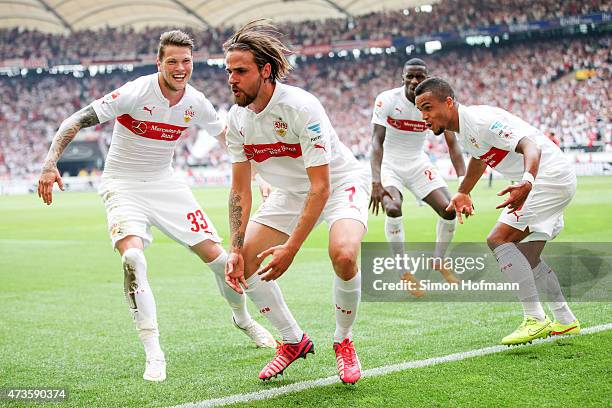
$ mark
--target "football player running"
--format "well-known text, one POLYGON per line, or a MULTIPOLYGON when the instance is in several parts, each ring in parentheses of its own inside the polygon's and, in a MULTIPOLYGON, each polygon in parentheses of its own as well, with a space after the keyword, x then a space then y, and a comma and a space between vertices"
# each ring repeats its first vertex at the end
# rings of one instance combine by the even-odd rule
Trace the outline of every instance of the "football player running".
POLYGON ((245 297, 226 286, 224 272, 227 257, 213 224, 196 200, 186 182, 173 172, 172 163, 174 149, 183 131, 189 127, 198 125, 210 134, 222 137, 225 129, 212 105, 204 95, 188 84, 193 68, 192 52, 193 42, 188 35, 180 31, 169 31, 160 36, 157 61, 158 73, 137 78, 92 103, 63 121, 52 142, 39 179, 38 194, 46 204, 51 205, 54 182, 63 190, 63 182, 56 165, 66 147, 81 129, 116 119, 110 148, 106 160, 99 191, 106 209, 110 237, 113 246, 120 254, 124 272, 124 292, 146 355, 144 380, 159 382, 166 378, 166 360, 160 345, 156 305, 148 279, 148 269, 144 251, 152 242, 151 226, 155 226, 171 238, 193 251, 213 272, 220 291, 232 310, 234 324, 243 331, 260 347, 274 347, 274 340, 269 332, 252 319, 246 308, 245 297))

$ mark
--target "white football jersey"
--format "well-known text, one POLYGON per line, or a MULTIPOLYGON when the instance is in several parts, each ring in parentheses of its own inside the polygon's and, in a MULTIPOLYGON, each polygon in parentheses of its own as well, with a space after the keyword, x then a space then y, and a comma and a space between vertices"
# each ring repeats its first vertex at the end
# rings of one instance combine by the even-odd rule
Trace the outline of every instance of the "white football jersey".
POLYGON ((100 123, 116 118, 110 147, 106 160, 103 175, 115 178, 142 180, 155 180, 170 175, 172 171, 172 160, 176 144, 183 131, 189 127, 197 125, 203 128, 211 135, 216 136, 222 132, 223 126, 212 105, 201 92, 188 85, 182 98, 176 105, 170 107, 169 102, 163 95, 158 82, 158 73, 136 78, 91 104, 97 115, 100 123))
POLYGON ((228 149, 233 163, 251 160, 260 176, 272 186, 293 192, 304 193, 308 191, 311 185, 305 168, 329 164, 330 184, 335 185, 350 177, 359 177, 368 171, 360 165, 350 151, 339 139, 320 101, 313 95, 299 88, 277 82, 272 98, 262 112, 256 113, 247 108, 233 105, 228 114, 228 128, 226 138, 228 149))
POLYGON ((383 158, 383 162, 386 158, 403 161, 422 157, 424 142, 429 131, 424 121, 420 112, 413 103, 408 100, 405 94, 404 86, 385 91, 378 95, 376 99, 371 122, 386 127, 386 134, 383 146, 384 151, 383 158))
POLYGON ((463 150, 473 157, 480 159, 510 180, 521 180, 525 171, 523 155, 515 151, 517 145, 523 137, 527 137, 536 143, 541 149, 541 158, 536 183, 538 179, 546 178, 559 180, 574 172, 573 167, 558 147, 552 142, 538 129, 516 116, 500 108, 483 105, 468 106, 458 105, 459 127, 458 140, 463 150))

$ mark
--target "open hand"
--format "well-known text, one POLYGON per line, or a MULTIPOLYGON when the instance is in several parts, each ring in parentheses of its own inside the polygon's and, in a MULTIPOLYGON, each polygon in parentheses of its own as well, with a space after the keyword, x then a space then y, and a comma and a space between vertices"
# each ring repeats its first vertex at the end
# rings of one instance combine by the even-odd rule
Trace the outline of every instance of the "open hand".
POLYGON ((271 261, 264 267, 260 269, 257 273, 262 276, 262 280, 267 281, 274 280, 280 277, 288 268, 291 264, 297 252, 297 251, 289 247, 285 244, 272 247, 260 253, 257 257, 262 261, 268 256, 272 255, 271 261))
POLYGON ((384 188, 380 182, 372 182, 372 189, 371 198, 368 209, 372 208, 371 209, 373 214, 378 215, 379 210, 379 206, 385 211, 383 200, 385 196, 387 196, 392 199, 393 199, 390 193, 384 188))
POLYGON ((531 182, 527 181, 522 181, 522 182, 509 186, 504 189, 497 194, 498 196, 502 196, 509 193, 509 195, 504 202, 495 207, 497 209, 507 207, 511 212, 520 209, 523 205, 527 198, 532 188, 531 182))
POLYGON ((54 183, 58 182, 57 183, 59 187, 63 192, 64 186, 63 181, 60 175, 59 171, 55 165, 51 164, 45 164, 43 168, 39 177, 38 188, 38 196, 42 199, 45 204, 50 205, 52 202, 52 194, 54 183))
POLYGON ((471 197, 467 194, 457 192, 451 199, 449 204, 446 209, 446 211, 454 210, 456 213, 460 224, 463 224, 462 214, 465 215, 466 220, 470 216, 474 214, 474 209, 471 197))

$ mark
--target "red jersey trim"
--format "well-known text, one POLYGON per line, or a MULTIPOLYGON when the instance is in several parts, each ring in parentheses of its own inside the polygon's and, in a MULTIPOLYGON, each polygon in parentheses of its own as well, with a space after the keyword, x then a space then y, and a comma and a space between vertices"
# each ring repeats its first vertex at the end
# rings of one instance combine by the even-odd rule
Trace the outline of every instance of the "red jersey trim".
POLYGON ((509 151, 504 150, 493 147, 487 152, 478 158, 483 161, 492 168, 496 167, 507 155, 509 151))
POLYGON ((146 121, 136 120, 130 114, 125 114, 117 117, 118 122, 129 130, 135 135, 144 137, 150 139, 168 141, 174 141, 180 138, 183 132, 187 127, 173 125, 165 123, 146 121))
POLYGON ((428 129, 424 121, 419 121, 403 119, 396 119, 389 116, 387 118, 387 123, 394 128, 404 131, 419 132, 423 132, 428 129))
POLYGON ((253 160, 259 163, 273 157, 286 157, 297 158, 302 156, 301 146, 299 143, 291 144, 280 142, 270 144, 261 144, 243 145, 244 152, 248 160, 253 160))

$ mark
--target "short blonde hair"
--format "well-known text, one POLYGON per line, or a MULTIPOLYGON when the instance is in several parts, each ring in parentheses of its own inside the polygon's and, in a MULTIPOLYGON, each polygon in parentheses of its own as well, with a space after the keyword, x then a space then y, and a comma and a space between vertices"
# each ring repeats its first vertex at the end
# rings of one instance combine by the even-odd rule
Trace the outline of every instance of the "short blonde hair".
POLYGON ((166 46, 171 45, 183 47, 188 47, 192 53, 193 51, 194 43, 192 38, 186 33, 182 31, 178 30, 173 30, 162 33, 160 37, 160 41, 158 47, 158 59, 162 60, 164 55, 164 51, 166 46))

